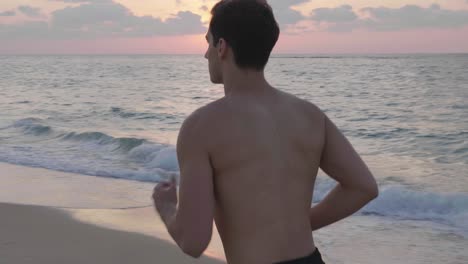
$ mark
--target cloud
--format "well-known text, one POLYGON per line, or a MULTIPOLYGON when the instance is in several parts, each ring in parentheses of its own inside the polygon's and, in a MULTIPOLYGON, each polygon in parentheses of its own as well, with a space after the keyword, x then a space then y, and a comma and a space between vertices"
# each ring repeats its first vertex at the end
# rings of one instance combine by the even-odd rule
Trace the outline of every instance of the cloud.
POLYGON ((415 5, 408 5, 395 9, 383 7, 375 8, 368 7, 361 10, 366 13, 371 17, 362 21, 362 26, 371 29, 379 31, 387 31, 411 29, 424 28, 456 28, 468 25, 468 10, 450 10, 442 9, 439 5, 435 4, 427 8, 420 7, 415 5))
POLYGON ((4 25, 0 24, 0 41, 5 35, 5 39, 11 40, 12 39, 22 38, 22 37, 26 36, 30 38, 42 38, 47 31, 48 26, 47 22, 39 21, 33 21, 35 22, 30 22, 23 24, 16 24, 4 25))
POLYGON ((464 26, 468 26, 468 10, 454 10, 442 9, 438 4, 434 4, 426 8, 414 5, 408 5, 398 8, 376 7, 368 7, 361 9, 361 13, 365 15, 364 18, 359 18, 350 5, 345 5, 334 8, 320 8, 313 10, 308 20, 315 24, 314 30, 336 32, 348 32, 357 29, 366 29, 374 31, 396 31, 427 28, 459 28, 464 26))
POLYGON ((329 22, 346 22, 355 21, 358 17, 354 12, 352 6, 348 5, 342 5, 342 6, 335 8, 319 8, 312 11, 311 19, 317 21, 322 22, 320 21, 329 22))
POLYGON ((14 16, 17 14, 13 11, 2 11, 4 12, 0 12, 0 16, 14 16))
POLYGON ((21 5, 23 6, 19 6, 18 9, 20 12, 29 17, 41 17, 42 15, 40 11, 40 8, 30 7, 32 6, 21 5))
POLYGON ((295 10, 291 9, 292 6, 307 2, 309 2, 309 0, 291 0, 287 1, 283 0, 269 0, 268 3, 272 6, 275 17, 279 24, 283 26, 285 25, 289 25, 294 24, 304 19, 306 18, 299 12, 295 10))
POLYGON ((88 2, 77 6, 71 6, 52 12, 50 21, 34 22, 27 22, 17 25, 5 25, 0 28, 0 38, 4 36, 20 38, 29 38, 36 37, 44 39, 64 39, 97 38, 130 37, 147 37, 167 35, 182 35, 203 33, 207 30, 202 24, 200 16, 190 12, 180 12, 165 21, 151 16, 136 16, 126 7, 116 2, 103 0, 84 1, 76 0, 62 0, 62 2, 88 2))

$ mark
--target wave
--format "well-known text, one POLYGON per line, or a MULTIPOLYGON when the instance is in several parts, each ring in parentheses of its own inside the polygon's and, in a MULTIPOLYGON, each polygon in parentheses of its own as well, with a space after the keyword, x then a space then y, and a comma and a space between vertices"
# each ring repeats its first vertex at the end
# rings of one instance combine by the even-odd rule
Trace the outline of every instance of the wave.
MULTIPOLYGON (((465 215, 468 217, 468 195, 460 193, 456 194, 450 193, 444 194, 432 192, 415 191, 398 186, 390 186, 384 188, 378 198, 363 209, 363 213, 400 217, 406 219, 415 219, 419 220, 432 219, 439 219, 443 220, 450 216, 461 215, 465 215)), ((468 218, 465 226, 468 228, 468 218)))
POLYGON ((463 109, 468 109, 468 104, 457 104, 450 106, 454 109, 460 109, 465 110, 463 109))
POLYGON ((62 140, 75 141, 91 143, 96 143, 100 145, 114 145, 114 151, 120 150, 126 152, 130 151, 134 148, 139 146, 146 142, 146 139, 134 138, 115 138, 106 134, 99 132, 87 132, 81 133, 72 132, 64 134, 61 138, 62 140))
MULTIPOLYGON (((463 229, 464 231, 468 232, 468 194, 464 193, 440 193, 412 190, 407 187, 401 186, 395 186, 383 186, 380 191, 379 197, 360 210, 358 214, 367 215, 375 215, 385 217, 390 217, 403 220, 422 220, 435 222, 463 229)), ((318 202, 322 200, 335 183, 328 181, 323 181, 318 184, 315 191, 314 202, 318 202)))
POLYGON ((146 113, 142 113, 126 111, 123 109, 119 107, 111 107, 110 111, 114 114, 123 118, 131 118, 138 117, 151 116, 151 114, 146 113))
POLYGON ((37 136, 52 136, 56 139, 59 139, 63 141, 73 141, 85 144, 92 143, 100 145, 106 145, 113 146, 112 151, 122 151, 127 152, 141 145, 147 141, 145 139, 128 137, 116 138, 101 132, 63 132, 50 126, 46 125, 44 120, 36 118, 27 118, 16 121, 11 127, 13 127, 21 130, 24 135, 37 136))
POLYGON ((13 125, 13 127, 17 128, 22 129, 23 133, 26 134, 38 136, 43 135, 47 135, 51 133, 52 133, 52 129, 50 126, 43 124, 43 120, 42 119, 34 118, 25 118, 27 119, 23 119, 16 121, 13 125))
POLYGON ((12 104, 28 104, 32 102, 28 100, 23 100, 25 101, 20 101, 9 103, 12 104))
POLYGON ((178 165, 175 147, 170 145, 150 141, 146 139, 133 137, 115 137, 99 131, 82 132, 74 131, 66 131, 58 127, 50 127, 45 120, 37 118, 24 118, 2 129, 12 129, 17 138, 14 144, 4 144, 0 150, 0 161, 8 162, 27 166, 38 167, 67 172, 98 176, 153 182, 157 182, 167 180, 171 177, 178 177, 178 165))
POLYGON ((162 121, 170 120, 179 118, 178 116, 171 114, 157 114, 145 112, 138 112, 126 110, 122 108, 118 107, 111 107, 110 111, 112 115, 118 116, 118 117, 126 119, 131 119, 142 120, 153 119, 157 120, 162 121))
POLYGON ((144 144, 135 148, 130 151, 128 156, 130 159, 137 160, 145 164, 147 167, 155 169, 157 168, 173 172, 179 171, 179 167, 177 158, 176 149, 174 146, 163 145, 159 144, 144 144))
MULTIPOLYGON (((21 144, 18 140, 13 144, 4 144, 0 149, 0 161, 75 173, 150 182, 166 181, 171 177, 179 177, 179 167, 175 146, 151 141, 142 138, 128 137, 116 137, 102 132, 94 131, 89 132, 65 131, 59 128, 49 126, 44 120, 35 118, 26 118, 15 122, 10 127, 28 138, 21 144), (31 141, 29 137, 33 137, 38 140, 31 141)), ((439 193, 413 190, 406 186, 382 186, 379 197, 360 210, 359 214, 380 216, 401 219, 426 220, 449 225, 468 231, 468 194, 464 193, 455 194, 447 193, 439 193)), ((315 188, 314 197, 314 202, 321 201, 336 183, 328 179, 318 181, 315 188)))

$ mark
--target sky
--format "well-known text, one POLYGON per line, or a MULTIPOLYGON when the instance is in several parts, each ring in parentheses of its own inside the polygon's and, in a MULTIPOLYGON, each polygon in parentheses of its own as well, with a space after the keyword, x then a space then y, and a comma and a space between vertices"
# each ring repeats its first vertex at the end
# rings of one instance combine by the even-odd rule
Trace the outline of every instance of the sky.
MULTIPOLYGON (((0 0, 0 54, 200 54, 204 52, 207 44, 204 38, 210 18, 210 9, 218 0, 0 0)), ((293 53, 323 54, 404 53, 468 53, 468 0, 269 0, 281 28, 281 36, 273 52, 278 54, 293 53)))

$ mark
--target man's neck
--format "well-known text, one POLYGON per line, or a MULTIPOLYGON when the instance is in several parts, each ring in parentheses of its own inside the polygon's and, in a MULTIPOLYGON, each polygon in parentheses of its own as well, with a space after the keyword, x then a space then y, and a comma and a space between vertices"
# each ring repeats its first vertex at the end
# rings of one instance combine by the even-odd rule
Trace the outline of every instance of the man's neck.
POLYGON ((265 79, 263 71, 246 70, 238 69, 238 68, 230 71, 224 77, 224 82, 225 96, 247 95, 251 95, 256 94, 263 92, 271 87, 265 79))

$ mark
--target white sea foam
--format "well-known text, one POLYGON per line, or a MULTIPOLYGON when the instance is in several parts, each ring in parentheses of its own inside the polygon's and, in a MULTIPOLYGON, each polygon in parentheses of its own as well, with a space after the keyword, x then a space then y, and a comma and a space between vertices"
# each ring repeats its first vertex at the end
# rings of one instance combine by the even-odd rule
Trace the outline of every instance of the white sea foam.
MULTIPOLYGON (((391 217, 396 219, 419 220, 431 221, 456 227, 468 232, 468 193, 440 193, 416 190, 412 190, 405 186, 393 186, 381 186, 379 197, 372 201, 358 212, 359 214, 370 215, 375 215, 385 217, 391 217)), ((335 184, 332 180, 323 180, 317 183, 314 193, 314 202, 316 203, 322 200, 335 184)))

